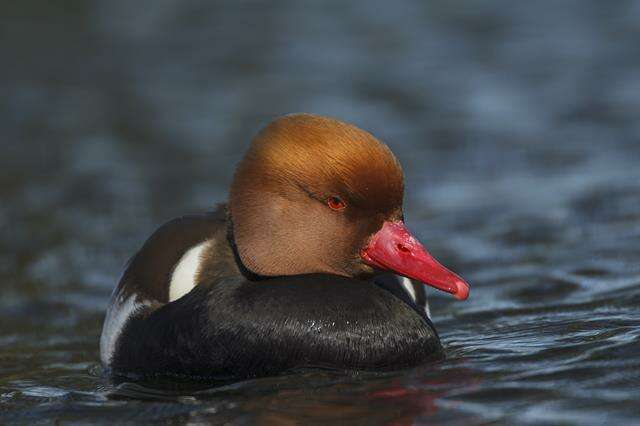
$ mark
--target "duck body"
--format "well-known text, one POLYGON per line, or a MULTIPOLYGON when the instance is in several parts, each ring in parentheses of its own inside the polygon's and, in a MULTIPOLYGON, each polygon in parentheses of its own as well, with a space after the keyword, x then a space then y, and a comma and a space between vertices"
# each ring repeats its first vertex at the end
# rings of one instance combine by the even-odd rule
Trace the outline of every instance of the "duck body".
POLYGON ((113 373, 147 375, 165 374, 197 377, 242 378, 270 375, 305 367, 383 370, 415 365, 442 356, 442 350, 437 333, 423 307, 417 305, 399 279, 358 280, 327 274, 307 274, 249 280, 236 264, 231 244, 227 240, 227 224, 223 206, 217 212, 180 218, 170 222, 159 229, 132 260, 112 298, 110 308, 127 319, 106 321, 103 336, 118 334, 102 348, 103 362, 113 373), (202 244, 209 246, 200 256, 199 277, 192 290, 174 301, 170 300, 171 286, 177 267, 189 251, 202 244), (202 259, 217 258, 215 266, 209 271, 201 267, 202 259), (134 301, 135 309, 127 308, 134 301))
POLYGON ((117 372, 134 372, 138 374, 177 374, 197 377, 242 378, 270 375, 294 369, 312 367, 343 369, 395 369, 419 364, 442 355, 440 342, 429 320, 387 291, 369 282, 350 282, 346 278, 323 275, 301 275, 284 279, 272 279, 270 283, 254 282, 241 278, 226 278, 214 283, 201 284, 186 296, 151 313, 133 318, 124 330, 111 367, 117 372))
POLYGON ((405 227, 402 206, 404 185, 401 167, 387 146, 357 127, 329 118, 306 114, 294 114, 274 120, 254 138, 234 177, 227 204, 220 205, 213 213, 176 218, 157 230, 130 261, 109 302, 100 343, 101 362, 111 373, 133 375, 174 375, 230 379, 264 376, 307 367, 346 369, 387 370, 416 365, 443 355, 438 335, 428 315, 424 285, 429 285, 465 300, 469 287, 461 278, 438 263, 405 227))

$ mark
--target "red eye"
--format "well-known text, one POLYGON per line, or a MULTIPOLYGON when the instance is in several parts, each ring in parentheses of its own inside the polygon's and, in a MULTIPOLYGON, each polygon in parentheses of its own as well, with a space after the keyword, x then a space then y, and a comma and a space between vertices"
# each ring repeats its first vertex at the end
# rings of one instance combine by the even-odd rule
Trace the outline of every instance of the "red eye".
POLYGON ((345 208, 346 204, 340 197, 336 196, 332 196, 327 199, 327 205, 333 210, 341 210, 345 208))

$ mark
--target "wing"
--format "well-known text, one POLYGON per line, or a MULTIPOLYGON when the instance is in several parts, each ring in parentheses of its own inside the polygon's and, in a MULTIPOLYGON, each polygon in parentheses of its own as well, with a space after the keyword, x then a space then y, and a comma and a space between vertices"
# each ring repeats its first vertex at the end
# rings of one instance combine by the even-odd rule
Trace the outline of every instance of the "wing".
POLYGON ((126 295, 135 294, 141 299, 165 303, 169 302, 169 285, 176 266, 188 250, 208 240, 224 238, 226 231, 226 219, 223 205, 214 212, 197 215, 189 215, 174 219, 168 222, 155 231, 142 247, 127 264, 125 272, 116 290, 117 294, 126 295))

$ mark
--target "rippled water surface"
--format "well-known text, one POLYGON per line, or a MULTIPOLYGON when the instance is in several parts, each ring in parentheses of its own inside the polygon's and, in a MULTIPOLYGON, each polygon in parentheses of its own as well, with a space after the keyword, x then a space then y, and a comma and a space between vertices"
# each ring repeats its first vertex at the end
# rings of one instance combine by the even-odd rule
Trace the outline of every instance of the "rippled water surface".
POLYGON ((558 1, 527 2, 403 1, 312 2, 98 1, 37 2, 0 2, 0 141, 0 423, 195 421, 250 423, 321 422, 463 424, 628 424, 640 422, 640 29, 640 2, 558 1), (156 383, 114 383, 103 377, 98 362, 98 339, 107 298, 129 256, 161 222, 181 214, 205 210, 224 198, 233 168, 253 133, 273 116, 294 111, 317 112, 354 122, 386 140, 405 166, 407 223, 438 258, 469 280, 473 292, 465 304, 431 292, 433 316, 449 356, 441 362, 391 374, 310 372, 232 384, 156 383))

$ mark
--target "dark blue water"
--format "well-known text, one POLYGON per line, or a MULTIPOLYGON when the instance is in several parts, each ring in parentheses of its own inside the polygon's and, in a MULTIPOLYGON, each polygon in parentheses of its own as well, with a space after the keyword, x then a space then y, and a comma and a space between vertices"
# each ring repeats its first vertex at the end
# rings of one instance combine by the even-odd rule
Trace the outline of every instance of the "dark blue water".
POLYGON ((431 1, 215 2, 188 0, 27 2, 0 2, 0 302, 0 423, 107 422, 360 423, 499 424, 630 424, 640 422, 640 12, 640 2, 562 1, 520 2, 431 1), (126 260, 161 222, 178 215, 206 210, 225 197, 232 170, 255 130, 275 116, 294 111, 316 112, 353 122, 386 140, 403 163, 407 177, 407 222, 433 254, 472 283, 471 299, 462 303, 431 292, 433 316, 449 356, 442 362, 384 375, 310 372, 233 384, 157 383, 114 383, 103 377, 98 362, 98 341, 105 304, 126 260))

